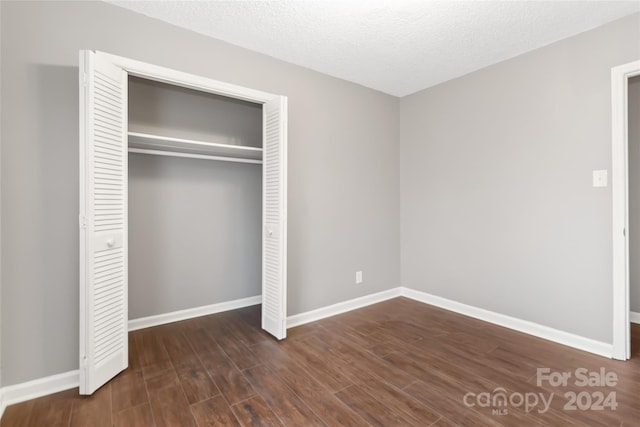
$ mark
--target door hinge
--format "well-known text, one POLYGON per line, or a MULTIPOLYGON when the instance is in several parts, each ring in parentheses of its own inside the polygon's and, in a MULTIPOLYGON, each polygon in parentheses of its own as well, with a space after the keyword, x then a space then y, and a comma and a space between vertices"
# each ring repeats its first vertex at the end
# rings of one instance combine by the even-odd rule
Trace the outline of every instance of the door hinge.
POLYGON ((86 223, 86 217, 84 215, 80 215, 79 218, 79 225, 81 229, 86 229, 87 224, 86 223))

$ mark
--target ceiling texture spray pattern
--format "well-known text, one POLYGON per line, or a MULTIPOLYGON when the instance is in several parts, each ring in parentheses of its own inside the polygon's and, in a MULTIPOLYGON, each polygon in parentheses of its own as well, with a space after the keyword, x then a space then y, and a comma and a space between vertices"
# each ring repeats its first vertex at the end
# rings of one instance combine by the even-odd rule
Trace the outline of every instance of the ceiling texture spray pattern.
POLYGON ((108 1, 113 4, 258 52, 393 95, 401 97, 463 75, 639 11, 640 1, 452 1, 398 0, 298 0, 262 1, 108 1))

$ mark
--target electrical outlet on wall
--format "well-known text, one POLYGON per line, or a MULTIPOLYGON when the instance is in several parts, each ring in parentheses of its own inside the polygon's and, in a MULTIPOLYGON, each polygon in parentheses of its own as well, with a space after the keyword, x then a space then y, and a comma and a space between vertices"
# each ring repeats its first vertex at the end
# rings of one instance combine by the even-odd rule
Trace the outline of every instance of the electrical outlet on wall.
POLYGON ((593 186, 594 187, 607 187, 608 182, 608 175, 607 170, 595 170, 592 172, 593 186))
POLYGON ((363 281, 363 275, 362 271, 356 271, 356 284, 361 284, 363 281))

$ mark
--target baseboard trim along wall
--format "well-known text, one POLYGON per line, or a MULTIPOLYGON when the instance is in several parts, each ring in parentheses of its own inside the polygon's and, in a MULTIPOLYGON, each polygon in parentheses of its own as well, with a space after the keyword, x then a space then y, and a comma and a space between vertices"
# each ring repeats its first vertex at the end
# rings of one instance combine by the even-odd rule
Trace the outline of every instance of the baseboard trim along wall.
POLYGON ((423 292, 414 290, 407 288, 402 288, 402 295, 408 298, 451 311, 534 336, 609 358, 611 358, 613 353, 612 344, 605 343, 545 326, 532 322, 523 320, 450 300, 423 292))
MULTIPOLYGON (((79 370, 54 375, 18 384, 0 388, 0 418, 7 406, 79 386, 79 370)), ((164 314, 129 320, 128 325, 130 331, 165 324, 197 317, 256 305, 262 302, 261 294, 256 296, 173 312, 164 314)))
POLYGON ((640 312, 630 312, 630 321, 631 323, 640 324, 640 312))
POLYGON ((401 296, 401 288, 397 287, 389 290, 361 297, 302 313, 287 317, 287 328, 290 328, 319 320, 357 309, 400 296, 401 296))
MULTIPOLYGON (((397 297, 402 296, 427 304, 491 323, 571 347, 610 358, 612 354, 612 345, 505 315, 468 305, 404 287, 397 287, 389 290, 361 297, 287 317, 287 327, 291 328, 357 309, 397 297)), ((72 371, 0 388, 0 418, 6 406, 76 387, 79 383, 79 371, 72 371)), ((132 320, 128 321, 130 331, 210 314, 261 304, 261 295, 247 298, 132 320)), ((633 323, 640 323, 640 313, 631 312, 630 318, 633 323)))
MULTIPOLYGON (((465 304, 419 291, 404 287, 399 287, 390 290, 362 297, 292 316, 287 318, 287 328, 294 327, 376 303, 399 296, 403 296, 414 300, 504 327, 564 345, 606 357, 611 358, 613 353, 612 344, 605 343, 538 324, 465 304)), ((634 318, 640 321, 640 313, 636 313, 632 313, 632 322, 635 314, 639 316, 634 318)))
POLYGON ((46 377, 14 385, 3 387, 1 391, 2 397, 2 406, 0 409, 0 418, 6 407, 10 405, 73 388, 78 387, 79 381, 79 371, 75 370, 46 377))
POLYGON ((217 313, 261 304, 262 300, 261 295, 219 303, 167 313, 129 320, 128 325, 129 331, 141 329, 193 318, 217 313))

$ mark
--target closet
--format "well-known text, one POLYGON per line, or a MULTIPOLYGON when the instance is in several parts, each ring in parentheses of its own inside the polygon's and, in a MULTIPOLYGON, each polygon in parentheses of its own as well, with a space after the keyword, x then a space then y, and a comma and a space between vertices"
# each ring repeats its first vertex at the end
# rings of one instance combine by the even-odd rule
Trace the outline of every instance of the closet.
POLYGON ((128 86, 129 161, 128 166, 129 282, 129 329, 149 325, 150 317, 197 308, 206 314, 205 306, 233 302, 260 295, 261 268, 262 120, 262 105, 140 78, 129 75, 128 86), (216 142, 241 152, 234 157, 213 156, 169 151, 159 135, 176 140, 216 142))
POLYGON ((80 382, 80 393, 89 395, 128 365, 127 345, 129 256, 128 152, 152 157, 168 156, 219 162, 262 164, 262 202, 248 205, 262 208, 262 239, 253 239, 261 248, 261 262, 253 262, 260 270, 262 289, 262 327, 279 340, 286 337, 286 132, 287 102, 285 97, 241 87, 101 52, 80 51, 80 382), (202 132, 203 126, 188 127, 189 113, 183 112, 180 103, 189 96, 198 98, 198 94, 213 101, 247 111, 262 122, 245 127, 255 136, 242 135, 238 138, 224 131, 202 132), (129 102, 129 84, 137 88, 135 92, 150 90, 152 94, 163 93, 177 103, 164 111, 167 127, 139 120, 129 123, 128 105, 132 105, 132 115, 139 118, 150 112, 152 106, 129 102), (181 130, 171 126, 171 122, 183 114, 181 130))

